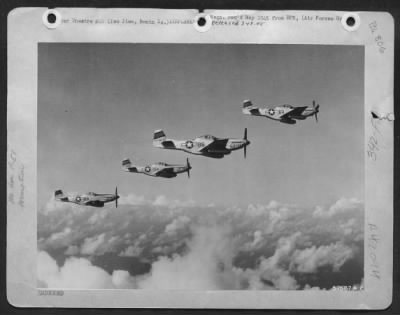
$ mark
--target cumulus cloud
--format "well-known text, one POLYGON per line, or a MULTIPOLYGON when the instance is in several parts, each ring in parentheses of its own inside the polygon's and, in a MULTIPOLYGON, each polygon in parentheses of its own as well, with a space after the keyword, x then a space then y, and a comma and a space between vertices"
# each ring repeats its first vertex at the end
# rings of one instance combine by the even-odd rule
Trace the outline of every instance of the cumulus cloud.
POLYGON ((88 223, 93 224, 99 224, 100 222, 104 222, 105 218, 107 217, 108 211, 109 210, 105 209, 100 210, 100 209, 97 211, 88 219, 88 223))
POLYGON ((159 195, 161 196, 157 196, 153 203, 153 205, 158 206, 167 206, 169 205, 169 201, 165 195, 159 195))
POLYGON ((95 266, 88 260, 84 258, 78 258, 72 257, 67 259, 62 267, 59 267, 56 262, 48 253, 42 251, 38 253, 37 273, 38 281, 48 288, 83 289, 117 289, 136 288, 135 279, 129 275, 128 271, 118 270, 114 271, 111 275, 101 268, 95 266))
POLYGON ((169 224, 165 227, 165 233, 171 235, 176 234, 179 230, 183 229, 187 226, 190 221, 190 218, 186 216, 179 216, 179 217, 175 219, 169 224))
POLYGON ((315 246, 310 247, 303 250, 296 250, 292 257, 290 269, 294 270, 298 272, 308 273, 312 273, 317 271, 317 269, 323 266, 332 266, 334 272, 338 272, 345 262, 354 256, 353 250, 351 248, 340 243, 330 244, 331 245, 317 247, 315 246))
POLYGON ((138 284, 140 288, 151 289, 187 289, 208 290, 225 288, 229 288, 233 278, 226 275, 232 268, 232 261, 234 253, 233 241, 229 236, 230 231, 228 227, 220 226, 199 226, 194 228, 193 233, 193 238, 187 242, 189 250, 185 255, 175 255, 171 258, 163 256, 153 263, 150 274, 146 277, 138 284))
POLYGON ((70 256, 78 255, 80 253, 80 249, 79 246, 75 245, 70 245, 65 251, 65 255, 70 256))
POLYGON ((103 232, 102 234, 94 236, 94 237, 85 238, 83 243, 81 246, 81 254, 84 255, 93 255, 100 246, 104 243, 105 235, 103 232))
POLYGON ((265 240, 262 231, 258 230, 253 233, 253 240, 250 242, 244 244, 243 249, 244 250, 251 251, 249 250, 254 250, 260 247, 264 242, 265 240))
POLYGON ((295 250, 297 241, 301 237, 301 233, 297 232, 292 235, 287 237, 283 237, 278 240, 276 248, 273 255, 267 258, 262 257, 257 268, 243 270, 236 268, 235 271, 241 278, 241 283, 247 283, 244 288, 254 290, 266 289, 293 290, 297 289, 299 286, 294 276, 290 274, 287 266, 290 261, 290 256, 295 250))
POLYGON ((164 195, 158 195, 152 203, 153 206, 162 207, 174 208, 183 207, 191 207, 195 206, 195 202, 192 200, 180 201, 182 200, 173 200, 169 199, 164 195))
POLYGON ((257 290, 328 289, 335 285, 338 273, 354 273, 354 265, 358 266, 360 271, 358 276, 349 277, 350 285, 361 283, 363 264, 362 252, 364 215, 362 202, 353 198, 342 198, 328 207, 306 208, 274 201, 266 204, 255 204, 244 207, 222 207, 217 205, 193 206, 192 202, 169 200, 163 195, 151 201, 131 195, 131 200, 116 209, 95 209, 87 206, 77 211, 74 206, 63 211, 52 211, 38 215, 38 244, 43 256, 42 281, 48 284, 72 285, 76 287, 76 282, 69 283, 61 276, 68 271, 89 269, 104 279, 98 283, 85 279, 98 287, 178 289, 242 289, 257 290), (45 251, 51 255, 64 255, 65 263, 60 267, 48 256, 46 262, 45 251), (102 254, 109 253, 106 261, 102 254), (110 273, 99 267, 106 266, 110 273), (89 256, 90 260, 76 256, 89 256), (139 265, 138 261, 143 262, 147 267, 139 265), (323 277, 324 281, 318 282, 319 277, 323 277))
POLYGON ((66 226, 59 232, 55 232, 50 234, 49 237, 40 239, 39 244, 42 244, 47 247, 54 248, 64 247, 65 246, 69 246, 76 236, 73 232, 73 229, 67 226, 66 226))
POLYGON ((72 231, 71 228, 67 227, 65 229, 60 232, 55 233, 51 235, 48 239, 49 242, 53 242, 52 241, 56 242, 64 239, 69 236, 72 231))
POLYGON ((144 205, 148 203, 144 196, 140 196, 133 194, 130 194, 126 195, 121 195, 118 201, 119 204, 122 205, 144 205))
POLYGON ((37 266, 38 270, 38 280, 41 281, 51 288, 66 288, 85 289, 108 288, 113 288, 112 281, 110 275, 102 269, 91 264, 88 260, 81 258, 73 258, 67 259, 62 269, 58 267, 56 261, 45 252, 40 252, 38 256, 38 262, 37 266))
POLYGON ((136 280, 135 278, 130 275, 128 271, 122 270, 115 270, 112 274, 112 282, 115 287, 119 289, 137 289, 136 280))
POLYGON ((284 266, 289 264, 291 255, 296 247, 296 242, 302 233, 296 233, 286 238, 281 238, 273 255, 268 258, 262 258, 257 268, 253 269, 242 269, 233 266, 233 259, 237 252, 237 247, 231 233, 231 228, 223 226, 194 227, 194 236, 188 243, 188 252, 183 255, 175 255, 171 258, 163 256, 152 264, 151 272, 138 283, 138 288, 155 289, 196 289, 201 290, 234 289, 272 289, 293 290, 299 286, 296 280, 284 266))
POLYGON ((258 230, 254 232, 254 239, 252 243, 251 244, 252 247, 255 247, 263 241, 264 239, 261 231, 258 230))
POLYGON ((185 201, 174 199, 169 199, 164 195, 160 195, 152 199, 147 199, 143 196, 141 196, 134 194, 129 194, 127 195, 121 195, 119 201, 119 205, 140 206, 145 206, 166 207, 172 209, 182 207, 192 207, 196 205, 193 200, 185 200, 185 201))
POLYGON ((136 245, 131 245, 129 246, 119 254, 119 256, 132 257, 139 257, 141 254, 143 250, 143 248, 142 248, 135 244, 136 245))
POLYGON ((363 209, 363 205, 362 201, 361 201, 356 198, 341 198, 327 210, 323 207, 319 206, 317 206, 313 214, 313 215, 317 217, 320 216, 331 217, 341 213, 344 213, 350 211, 359 210, 363 209))
POLYGON ((261 280, 268 283, 273 284, 266 287, 271 289, 271 286, 273 289, 286 290, 293 290, 297 289, 298 285, 296 279, 292 276, 290 274, 288 270, 279 267, 273 264, 270 260, 267 259, 262 261, 259 270, 261 280))

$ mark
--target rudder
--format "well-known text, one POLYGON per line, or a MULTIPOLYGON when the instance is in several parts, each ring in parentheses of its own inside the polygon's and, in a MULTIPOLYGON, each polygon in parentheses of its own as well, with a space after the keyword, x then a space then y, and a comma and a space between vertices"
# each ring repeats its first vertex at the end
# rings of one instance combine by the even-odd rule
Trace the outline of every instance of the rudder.
POLYGON ((63 190, 57 190, 54 192, 54 196, 56 197, 60 197, 64 195, 62 191, 63 190))
POLYGON ((129 168, 131 166, 131 162, 129 158, 125 158, 122 162, 122 166, 126 168, 129 168))

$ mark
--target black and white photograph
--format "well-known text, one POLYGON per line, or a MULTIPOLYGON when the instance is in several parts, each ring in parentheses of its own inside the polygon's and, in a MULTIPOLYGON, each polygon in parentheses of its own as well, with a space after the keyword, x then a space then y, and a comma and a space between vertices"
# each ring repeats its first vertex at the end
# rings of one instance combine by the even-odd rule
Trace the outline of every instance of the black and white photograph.
POLYGON ((102 289, 265 290, 331 290, 344 287, 359 290, 363 288, 364 200, 364 184, 363 115, 364 48, 359 46, 292 45, 120 44, 76 44, 40 43, 38 53, 38 288, 102 289))
POLYGON ((392 302, 393 256, 393 19, 385 12, 293 11, 166 10, 162 9, 19 8, 9 14, 7 148, 7 297, 10 305, 25 307, 221 309, 384 309, 392 302))

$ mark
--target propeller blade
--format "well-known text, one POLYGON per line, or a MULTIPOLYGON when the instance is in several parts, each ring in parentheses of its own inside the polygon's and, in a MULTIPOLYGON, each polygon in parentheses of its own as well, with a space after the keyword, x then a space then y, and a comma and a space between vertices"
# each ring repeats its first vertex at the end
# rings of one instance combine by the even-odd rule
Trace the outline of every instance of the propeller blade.
POLYGON ((117 209, 118 206, 118 197, 119 199, 117 188, 116 186, 115 193, 115 198, 116 196, 115 203, 117 209))
POLYGON ((187 157, 187 170, 188 178, 190 178, 190 172, 191 166, 189 162, 189 160, 187 157))
POLYGON ((314 108, 315 108, 316 105, 314 104, 316 103, 314 99, 312 103, 314 108))
POLYGON ((250 142, 248 141, 247 134, 247 128, 245 128, 244 131, 244 139, 246 142, 243 148, 244 150, 244 158, 246 158, 247 154, 247 146, 250 142))
POLYGON ((314 102, 314 108, 315 112, 314 115, 317 123, 318 121, 318 117, 317 113, 318 115, 320 105, 318 103, 316 106, 314 102))

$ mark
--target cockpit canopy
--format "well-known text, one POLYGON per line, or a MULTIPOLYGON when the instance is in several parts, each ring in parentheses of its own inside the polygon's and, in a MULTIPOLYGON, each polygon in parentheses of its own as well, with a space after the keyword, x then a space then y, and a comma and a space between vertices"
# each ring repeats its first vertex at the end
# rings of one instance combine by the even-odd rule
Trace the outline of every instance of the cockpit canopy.
POLYGON ((204 135, 198 138, 209 140, 214 140, 217 138, 211 135, 204 135))
POLYGON ((87 195, 93 196, 97 195, 93 192, 88 192, 87 195))
POLYGON ((285 105, 281 105, 281 107, 286 108, 293 108, 293 106, 288 104, 283 104, 285 105))
POLYGON ((168 166, 168 164, 164 162, 158 162, 157 164, 161 166, 168 166))

